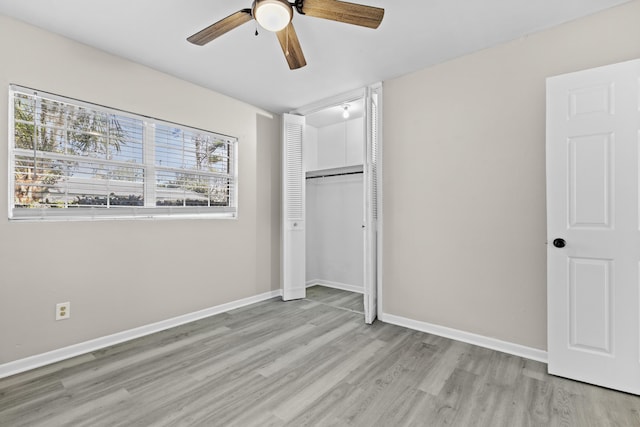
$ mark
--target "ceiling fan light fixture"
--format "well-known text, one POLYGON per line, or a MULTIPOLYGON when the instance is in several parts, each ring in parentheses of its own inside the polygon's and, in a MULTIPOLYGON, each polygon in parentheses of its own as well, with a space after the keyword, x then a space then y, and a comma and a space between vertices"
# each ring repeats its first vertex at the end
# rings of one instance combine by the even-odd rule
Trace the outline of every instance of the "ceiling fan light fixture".
POLYGON ((253 15, 257 22, 266 30, 274 32, 280 31, 287 27, 293 16, 293 11, 291 5, 285 0, 255 0, 253 8, 253 15))

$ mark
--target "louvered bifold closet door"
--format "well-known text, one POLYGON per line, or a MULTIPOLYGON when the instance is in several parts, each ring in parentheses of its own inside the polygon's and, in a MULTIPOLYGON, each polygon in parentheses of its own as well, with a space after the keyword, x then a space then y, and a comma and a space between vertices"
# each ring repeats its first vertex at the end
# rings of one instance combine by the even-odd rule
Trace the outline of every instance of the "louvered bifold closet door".
POLYGON ((365 215, 364 243, 365 249, 364 276, 365 296, 364 300, 365 322, 369 324, 373 323, 377 316, 378 299, 377 295, 378 285, 378 225, 380 154, 380 108, 381 84, 367 88, 366 94, 366 136, 364 169, 365 189, 364 193, 365 215))
POLYGON ((300 299, 306 297, 305 280, 305 207, 305 185, 303 166, 303 157, 302 153, 305 122, 304 116, 283 114, 283 189, 282 262, 283 300, 300 299))

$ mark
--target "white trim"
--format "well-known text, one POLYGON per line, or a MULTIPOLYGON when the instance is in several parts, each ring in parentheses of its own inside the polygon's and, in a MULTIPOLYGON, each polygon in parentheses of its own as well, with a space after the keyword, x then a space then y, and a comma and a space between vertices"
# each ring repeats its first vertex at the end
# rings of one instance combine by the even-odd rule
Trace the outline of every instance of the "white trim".
POLYGON ((521 357, 544 363, 548 362, 547 352, 545 351, 497 339, 455 329, 393 315, 383 313, 379 320, 384 322, 435 335, 467 343, 521 357))
POLYGON ((318 285, 341 290, 362 294, 364 294, 364 290, 362 286, 351 285, 342 283, 323 280, 317 279, 313 279, 315 280, 310 280, 305 283, 307 288, 318 285))
MULTIPOLYGON (((7 138, 8 156, 8 163, 9 171, 15 171, 15 159, 13 155, 13 152, 15 144, 15 95, 11 88, 11 84, 9 87, 8 105, 9 119, 7 128, 8 132, 7 138)), ((7 218, 12 218, 14 205, 15 205, 15 173, 10 173, 7 182, 7 187, 9 198, 7 218)))
POLYGON ((383 270, 384 266, 383 261, 384 254, 383 211, 383 192, 384 154, 384 106, 383 81, 369 86, 378 93, 378 114, 379 118, 378 125, 378 135, 377 176, 378 180, 377 185, 377 211, 378 215, 376 227, 377 227, 377 284, 377 317, 383 316, 383 270))
POLYGON ((117 333, 76 344, 40 354, 17 360, 0 365, 0 378, 6 377, 81 355, 107 347, 165 330, 198 320, 283 295, 281 290, 275 290, 201 310, 117 333))
POLYGON ((291 111, 290 114, 306 116, 327 108, 360 99, 364 97, 364 88, 361 88, 354 90, 324 99, 291 111))

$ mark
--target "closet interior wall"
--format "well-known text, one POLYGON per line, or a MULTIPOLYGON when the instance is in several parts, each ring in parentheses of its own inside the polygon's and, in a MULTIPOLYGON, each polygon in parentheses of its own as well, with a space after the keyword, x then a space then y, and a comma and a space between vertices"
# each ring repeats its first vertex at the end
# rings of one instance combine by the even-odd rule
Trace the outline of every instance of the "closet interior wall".
POLYGON ((307 124, 303 149, 306 178, 306 274, 307 286, 321 284, 362 293, 364 289, 363 275, 364 251, 362 226, 363 220, 363 195, 364 183, 362 171, 364 140, 364 124, 362 116, 317 128, 307 124))

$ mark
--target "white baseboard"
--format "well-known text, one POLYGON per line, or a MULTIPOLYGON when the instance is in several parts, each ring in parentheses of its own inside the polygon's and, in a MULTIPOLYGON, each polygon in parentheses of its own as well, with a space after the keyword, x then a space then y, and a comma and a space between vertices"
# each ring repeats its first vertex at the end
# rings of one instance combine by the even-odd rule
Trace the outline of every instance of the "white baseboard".
POLYGON ((306 282, 306 288, 318 285, 351 292, 363 294, 364 292, 363 287, 352 285, 336 282, 329 281, 318 279, 313 279, 315 280, 310 280, 306 282))
POLYGON ((547 363, 548 359, 546 351, 541 350, 472 333, 441 326, 429 323, 383 313, 379 320, 384 322, 431 334, 440 336, 494 350, 537 361, 547 363))
POLYGON ((208 317, 269 299, 283 295, 281 290, 273 291, 238 300, 190 313, 154 323, 76 344, 44 353, 17 360, 0 365, 0 378, 6 377, 64 360, 144 336, 148 335, 208 317))

